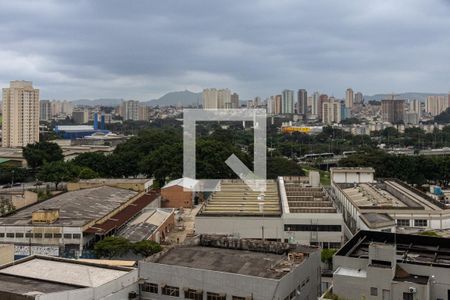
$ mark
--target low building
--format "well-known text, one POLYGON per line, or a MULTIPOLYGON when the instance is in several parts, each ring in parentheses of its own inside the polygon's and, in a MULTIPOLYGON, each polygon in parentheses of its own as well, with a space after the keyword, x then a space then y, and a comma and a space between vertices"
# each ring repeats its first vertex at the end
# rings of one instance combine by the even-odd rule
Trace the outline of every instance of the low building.
POLYGON ((339 183, 359 183, 374 182, 374 176, 375 170, 370 167, 365 168, 357 167, 349 167, 345 168, 330 168, 330 177, 332 182, 339 183))
POLYGON ((0 299, 16 299, 20 300, 31 299, 47 300, 62 299, 93 300, 110 299, 138 299, 138 270, 134 268, 116 267, 65 259, 41 256, 32 256, 0 267, 0 299))
POLYGON ((343 213, 344 219, 346 226, 350 232, 349 237, 360 229, 366 230, 389 231, 395 231, 397 227, 413 227, 425 229, 439 229, 450 228, 450 208, 446 204, 435 199, 415 188, 407 184, 396 179, 376 180, 368 180, 365 182, 343 182, 339 180, 331 182, 333 190, 332 194, 338 207, 343 213))
POLYGON ((102 132, 96 132, 91 135, 84 136, 84 137, 71 140, 71 145, 96 145, 100 146, 105 145, 114 147, 120 144, 125 142, 128 138, 128 137, 122 135, 118 135, 110 132, 106 133, 102 132))
POLYGON ((14 211, 36 203, 38 201, 38 197, 37 193, 30 191, 26 190, 22 191, 0 191, 0 216, 5 215, 14 211))
POLYGON ((160 243, 166 240, 168 234, 175 226, 175 218, 174 209, 166 208, 149 208, 143 210, 139 215, 123 227, 118 234, 132 242, 136 242, 144 240, 151 240, 160 243))
POLYGON ((100 133, 107 134, 111 132, 108 130, 95 128, 95 126, 87 125, 57 125, 54 130, 57 135, 61 138, 64 139, 73 140, 86 137, 96 133, 100 133))
POLYGON ((194 204, 196 195, 195 188, 198 183, 198 181, 194 179, 186 178, 181 178, 179 179, 173 180, 168 183, 163 187, 161 189, 162 207, 171 208, 192 208, 194 204))
POLYGON ((448 299, 450 292, 450 279, 449 275, 450 269, 450 240, 443 238, 370 231, 360 231, 335 254, 333 261, 334 272, 332 293, 340 299, 396 299, 413 300, 418 299, 423 300, 448 299))
POLYGON ((331 198, 323 187, 312 187, 307 177, 280 177, 276 180, 266 180, 266 191, 262 193, 252 191, 245 183, 239 180, 221 180, 220 189, 212 194, 197 215, 195 221, 195 231, 199 234, 224 234, 237 236, 241 238, 265 239, 310 245, 318 245, 324 248, 339 248, 343 240, 343 216, 336 208, 331 198))
POLYGON ((215 299, 219 300, 234 299, 317 299, 320 283, 320 251, 314 247, 292 245, 285 243, 249 240, 220 236, 202 235, 193 240, 191 244, 176 246, 139 262, 140 292, 141 299, 167 299, 171 296, 189 299, 215 299))
POLYGON ((0 243, 15 244, 15 256, 23 256, 34 254, 58 256, 80 256, 85 246, 89 243, 94 242, 96 238, 95 231, 88 230, 100 223, 104 226, 108 226, 109 232, 116 229, 120 223, 116 220, 113 226, 109 226, 108 220, 113 216, 132 210, 127 216, 122 218, 124 223, 137 214, 136 209, 142 209, 154 200, 155 196, 146 196, 131 190, 104 186, 94 188, 68 192, 59 195, 17 211, 13 214, 0 218, 0 243))

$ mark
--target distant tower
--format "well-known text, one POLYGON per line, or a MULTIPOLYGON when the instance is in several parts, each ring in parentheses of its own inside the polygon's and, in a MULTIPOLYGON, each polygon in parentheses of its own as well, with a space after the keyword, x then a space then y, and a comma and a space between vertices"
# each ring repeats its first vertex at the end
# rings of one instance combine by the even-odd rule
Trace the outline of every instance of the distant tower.
POLYGON ((352 89, 350 88, 349 87, 346 91, 345 105, 347 108, 351 108, 353 107, 354 99, 354 93, 352 89))
POLYGON ((307 91, 304 89, 299 89, 298 91, 297 104, 298 110, 298 114, 305 115, 306 115, 307 111, 307 98, 308 100, 307 91))

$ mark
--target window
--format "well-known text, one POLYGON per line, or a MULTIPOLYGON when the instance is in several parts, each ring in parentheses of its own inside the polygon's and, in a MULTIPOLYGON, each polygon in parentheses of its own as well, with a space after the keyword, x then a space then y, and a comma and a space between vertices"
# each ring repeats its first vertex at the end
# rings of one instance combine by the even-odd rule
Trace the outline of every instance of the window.
POLYGON ((64 239, 72 239, 72 234, 64 234, 64 239))
POLYGON ((414 221, 414 226, 417 227, 427 227, 427 220, 425 219, 417 219, 415 220, 414 221))
POLYGON ((333 232, 338 232, 342 231, 341 226, 342 225, 328 225, 308 224, 285 224, 284 227, 284 231, 312 231, 333 232))
POLYGON ((408 219, 397 219, 397 224, 398 226, 409 227, 410 225, 410 220, 408 219))
POLYGON ((177 287, 167 286, 167 285, 162 287, 162 294, 165 295, 176 297, 179 297, 180 293, 179 292, 179 288, 177 287))
POLYGON ((44 238, 52 238, 53 237, 52 233, 45 233, 44 236, 44 238))
POLYGON ((34 236, 34 238, 42 238, 42 233, 35 233, 34 236))
POLYGON ((25 235, 26 238, 32 238, 33 236, 34 235, 30 232, 26 232, 25 235))
POLYGON ((9 238, 14 238, 14 233, 6 233, 6 237, 9 238))
POLYGON ((187 299, 199 300, 203 300, 203 291, 191 289, 186 289, 184 292, 184 298, 187 299))
POLYGON ((375 287, 371 287, 370 290, 370 295, 373 296, 378 296, 378 289, 375 287))
POLYGON ((414 300, 414 294, 412 293, 403 293, 403 300, 414 300))
POLYGON ((81 238, 81 234, 73 234, 73 239, 80 239, 81 238))
POLYGON ((233 294, 232 299, 233 300, 246 300, 246 298, 245 297, 235 296, 233 294))
POLYGON ((153 293, 158 294, 158 284, 152 283, 148 283, 146 282, 141 285, 141 290, 144 292, 153 293))
POLYGON ((294 290, 290 293, 289 298, 290 299, 295 299, 295 298, 297 294, 297 290, 294 290))
POLYGON ((0 233, 0 237, 4 238, 3 237, 6 235, 4 233, 0 233))
POLYGON ((16 233, 16 238, 23 238, 24 236, 24 234, 22 233, 16 233))
POLYGON ((55 233, 54 236, 54 238, 61 238, 62 236, 63 235, 59 233, 55 233))
POLYGON ((220 293, 207 292, 207 300, 226 300, 226 294, 221 294, 223 293, 219 294, 220 293))

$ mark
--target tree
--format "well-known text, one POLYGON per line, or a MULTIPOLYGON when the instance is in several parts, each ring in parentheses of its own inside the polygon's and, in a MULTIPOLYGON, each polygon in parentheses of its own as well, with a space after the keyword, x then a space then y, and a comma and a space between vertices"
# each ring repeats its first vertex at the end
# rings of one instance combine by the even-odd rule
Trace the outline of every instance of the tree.
POLYGON ((86 153, 82 153, 80 154, 72 160, 73 163, 81 167, 86 167, 99 174, 99 176, 107 176, 110 174, 110 170, 108 167, 108 156, 102 153, 94 152, 90 152, 86 153))
POLYGON ((301 176, 306 175, 304 171, 295 161, 282 157, 268 157, 267 162, 267 179, 275 179, 279 176, 301 176))
POLYGON ((321 252, 321 261, 327 265, 329 269, 332 269, 332 261, 333 257, 336 252, 336 250, 334 249, 323 249, 321 252))
POLYGON ((114 257, 119 257, 127 253, 131 248, 131 243, 127 239, 122 237, 111 236, 105 238, 94 245, 94 251, 97 257, 101 258, 102 257, 106 257, 110 259, 114 257))
POLYGON ((82 179, 91 179, 98 178, 100 177, 98 173, 89 168, 85 167, 84 167, 80 169, 79 178, 82 179))
POLYGON ((45 163, 48 163, 56 161, 60 161, 64 159, 63 153, 61 149, 58 144, 50 142, 44 141, 39 143, 29 144, 23 148, 23 156, 26 160, 29 167, 35 169, 41 166, 45 163))
POLYGON ((44 164, 41 169, 37 176, 39 180, 51 182, 55 183, 55 187, 57 188, 59 183, 73 180, 79 178, 80 172, 80 168, 72 163, 71 162, 57 161, 52 162, 44 164))
POLYGON ((145 240, 134 243, 132 246, 133 251, 136 255, 140 255, 144 257, 147 257, 159 252, 162 250, 162 247, 157 243, 153 241, 148 240, 145 240))

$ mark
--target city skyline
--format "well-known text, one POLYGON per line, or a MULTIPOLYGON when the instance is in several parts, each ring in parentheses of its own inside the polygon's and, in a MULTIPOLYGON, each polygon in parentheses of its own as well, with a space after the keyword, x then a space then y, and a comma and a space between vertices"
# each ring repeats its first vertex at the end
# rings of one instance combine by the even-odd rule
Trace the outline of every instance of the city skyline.
POLYGON ((168 91, 186 89, 199 92, 204 88, 220 86, 238 91, 242 99, 252 99, 255 95, 268 96, 275 90, 293 89, 305 87, 341 98, 349 86, 369 94, 416 90, 419 85, 423 92, 448 92, 450 88, 444 75, 449 73, 449 67, 441 62, 450 60, 450 43, 447 36, 449 5, 444 1, 435 0, 430 3, 418 1, 397 1, 393 3, 359 3, 344 1, 337 4, 326 1, 312 3, 293 1, 280 2, 268 1, 247 4, 197 1, 175 6, 169 3, 137 2, 130 5, 118 1, 108 2, 82 2, 72 3, 52 1, 2 3, 0 13, 4 22, 0 57, 3 62, 0 83, 4 87, 12 79, 32 80, 41 90, 41 99, 88 99, 118 97, 143 101, 156 98, 168 91))

